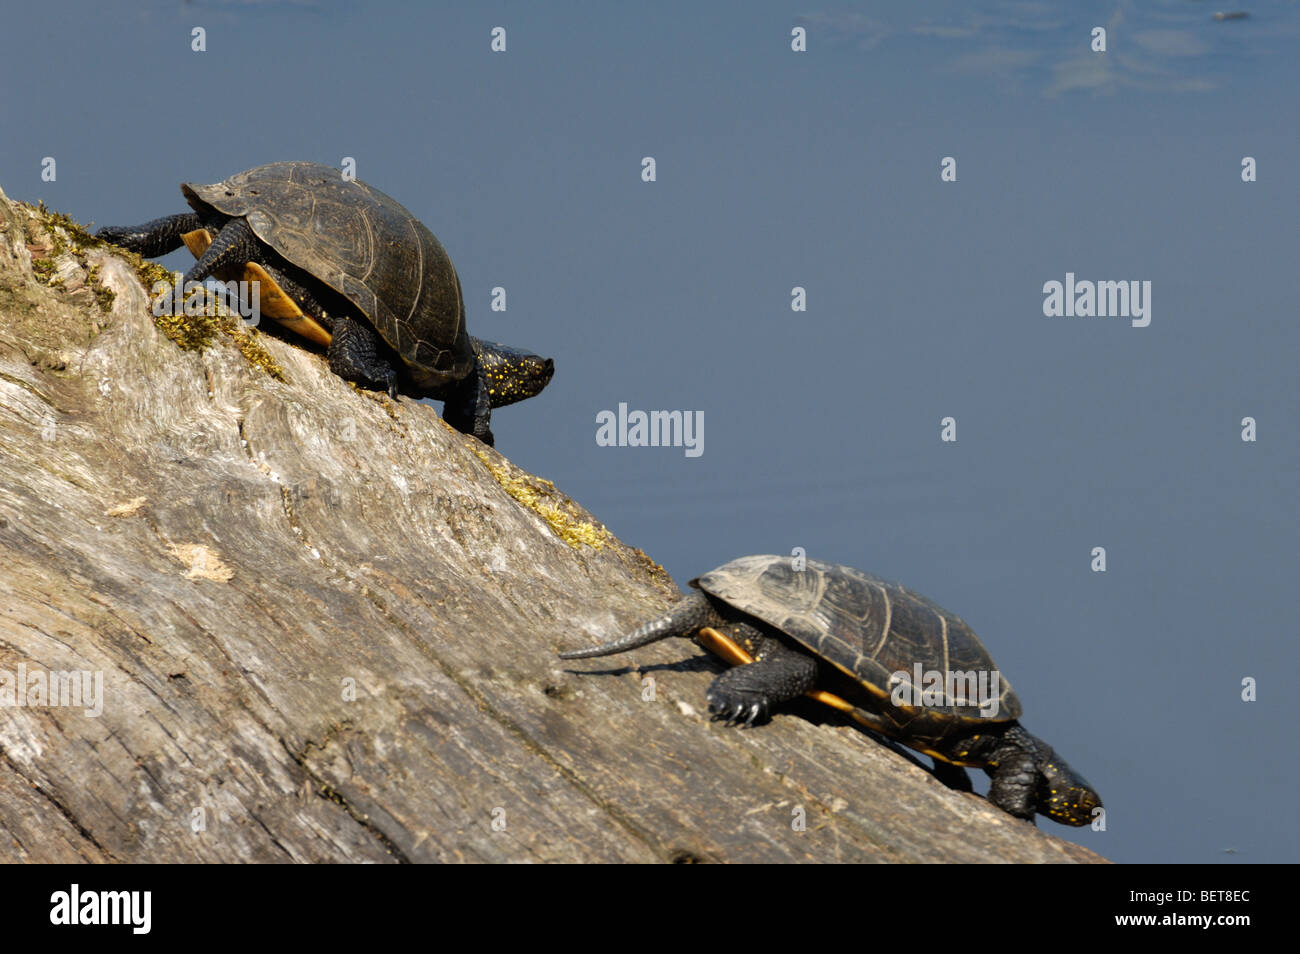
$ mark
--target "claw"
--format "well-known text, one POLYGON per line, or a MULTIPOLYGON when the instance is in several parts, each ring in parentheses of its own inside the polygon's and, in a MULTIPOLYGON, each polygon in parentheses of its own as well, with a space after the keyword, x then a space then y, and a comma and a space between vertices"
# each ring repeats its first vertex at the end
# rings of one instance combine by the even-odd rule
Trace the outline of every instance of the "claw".
POLYGON ((712 721, 723 721, 727 726, 742 725, 748 728, 767 716, 769 709, 768 701, 764 697, 750 703, 744 699, 734 701, 714 695, 708 695, 706 698, 712 721))

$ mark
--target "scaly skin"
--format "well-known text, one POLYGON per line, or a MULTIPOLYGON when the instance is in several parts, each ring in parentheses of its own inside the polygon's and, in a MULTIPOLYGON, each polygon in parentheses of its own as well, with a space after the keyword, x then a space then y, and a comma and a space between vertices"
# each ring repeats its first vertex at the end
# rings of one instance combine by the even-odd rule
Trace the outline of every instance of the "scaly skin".
POLYGON ((183 235, 202 227, 203 223, 197 213, 184 213, 152 220, 141 225, 130 227, 103 226, 96 233, 97 237, 148 258, 160 257, 181 247, 183 235))

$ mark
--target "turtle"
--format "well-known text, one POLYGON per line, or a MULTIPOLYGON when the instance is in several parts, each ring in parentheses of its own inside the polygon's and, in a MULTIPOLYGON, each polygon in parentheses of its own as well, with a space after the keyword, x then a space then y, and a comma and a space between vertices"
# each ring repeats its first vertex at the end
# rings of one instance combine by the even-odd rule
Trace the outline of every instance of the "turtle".
POLYGON ((442 244, 415 216, 385 193, 328 165, 292 160, 257 166, 213 185, 182 183, 181 191, 193 211, 155 219, 138 226, 104 226, 96 236, 146 257, 158 257, 185 245, 197 258, 180 287, 208 279, 260 281, 260 309, 288 328, 327 348, 329 366, 335 373, 366 388, 408 393, 444 401, 444 418, 457 429, 491 445, 490 411, 539 394, 553 376, 553 359, 469 336, 458 274, 442 244))
POLYGON ((690 581, 691 591, 666 611, 625 636, 591 648, 559 653, 568 660, 617 654, 672 636, 689 638, 735 665, 717 677, 705 695, 714 718, 748 726, 767 720, 775 707, 806 694, 847 713, 867 728, 934 758, 935 776, 954 789, 972 791, 966 767, 983 768, 992 779, 987 800, 1013 816, 1033 823, 1036 812, 1063 824, 1079 826, 1091 823, 1102 802, 1097 792, 1044 742, 1020 726, 1021 703, 997 669, 985 647, 964 620, 911 590, 850 567, 799 557, 756 555, 738 558, 690 581), (969 674, 985 674, 997 693, 972 691, 969 674))

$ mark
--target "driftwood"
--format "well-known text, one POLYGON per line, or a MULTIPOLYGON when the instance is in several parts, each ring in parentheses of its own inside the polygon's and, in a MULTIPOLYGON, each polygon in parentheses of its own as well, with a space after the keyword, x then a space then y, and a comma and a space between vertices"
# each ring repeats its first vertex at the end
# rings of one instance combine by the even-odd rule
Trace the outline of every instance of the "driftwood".
MULTIPOLYGON (((1097 861, 1098 857, 941 785, 924 770, 811 704, 756 731, 710 722, 702 693, 721 665, 683 641, 664 642, 612 662, 561 663, 554 652, 595 643, 666 607, 678 593, 665 572, 550 485, 440 422, 435 407, 360 391, 329 373, 322 356, 266 334, 243 335, 231 321, 202 349, 184 350, 153 321, 136 259, 88 241, 65 221, 0 196, 0 702, 0 844, 0 861, 1097 861), (70 682, 37 691, 48 673, 92 673, 80 700, 69 700, 70 682)), ((193 327, 170 330, 189 345, 204 336, 193 327)))

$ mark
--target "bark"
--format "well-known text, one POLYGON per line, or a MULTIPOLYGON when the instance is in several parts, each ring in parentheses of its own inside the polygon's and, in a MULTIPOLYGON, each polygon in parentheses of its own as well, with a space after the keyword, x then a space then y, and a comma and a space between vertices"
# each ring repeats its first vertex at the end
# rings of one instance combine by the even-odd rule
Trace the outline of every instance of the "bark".
POLYGON ((608 661, 561 663, 554 654, 628 630, 678 597, 669 576, 556 489, 442 423, 434 406, 359 390, 331 374, 321 354, 265 334, 242 337, 219 330, 202 350, 182 349, 152 318, 136 260, 80 239, 75 229, 0 194, 0 673, 102 673, 102 713, 31 696, 0 709, 0 861, 641 861, 1096 861, 1100 858, 939 784, 927 772, 809 704, 751 731, 709 721, 703 691, 721 666, 679 639, 608 661))

